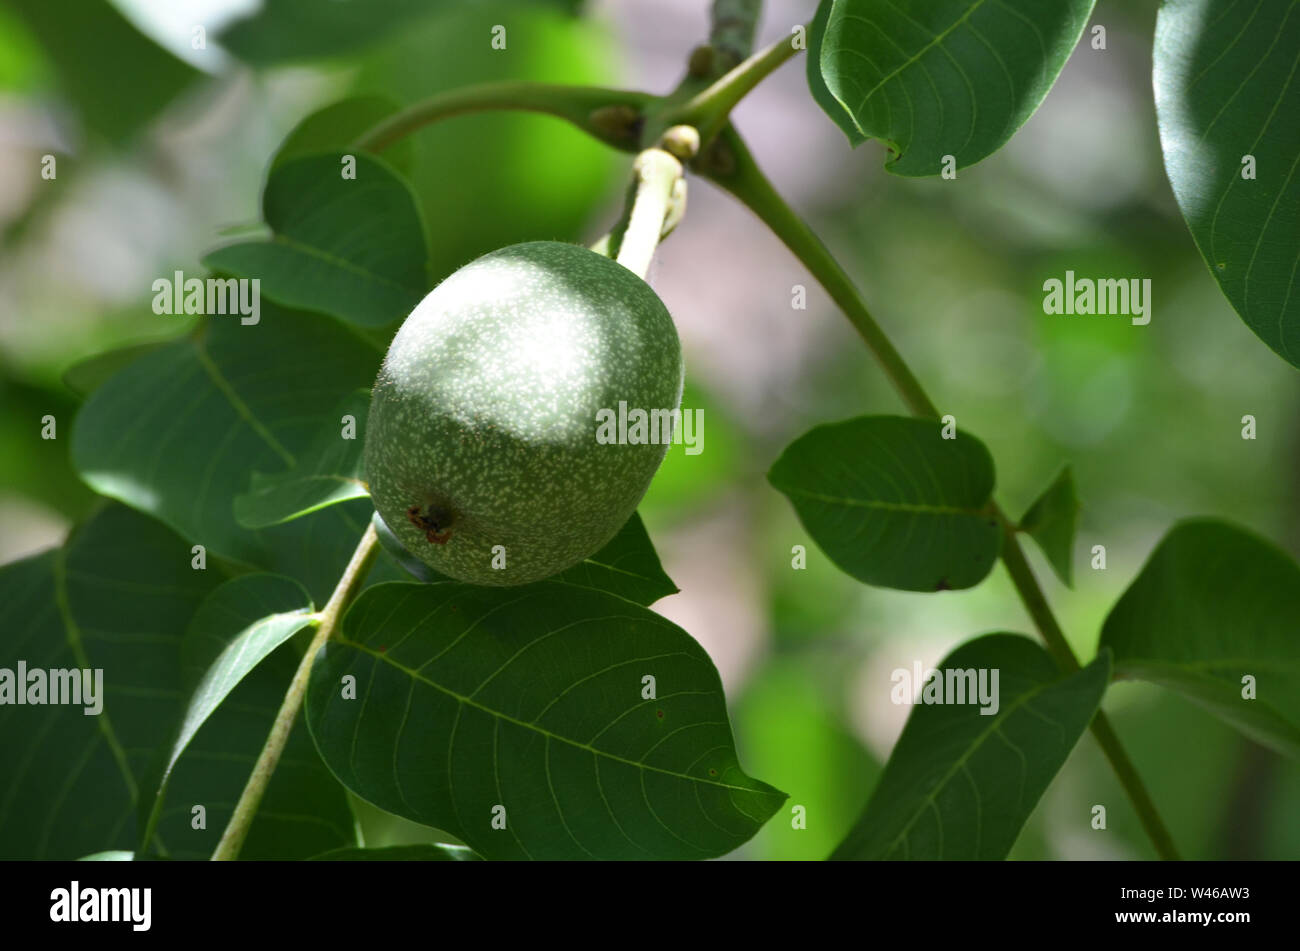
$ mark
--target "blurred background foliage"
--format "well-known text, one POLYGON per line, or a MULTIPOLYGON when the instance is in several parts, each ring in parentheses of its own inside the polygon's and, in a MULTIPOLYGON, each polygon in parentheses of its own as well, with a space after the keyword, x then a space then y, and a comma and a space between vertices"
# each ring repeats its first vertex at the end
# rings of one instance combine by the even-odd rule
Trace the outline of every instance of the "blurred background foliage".
MULTIPOLYGON (((874 143, 853 151, 806 94, 801 67, 786 67, 740 107, 735 120, 770 175, 840 257, 941 408, 988 444, 998 465, 999 498, 1011 514, 1022 513, 1066 461, 1072 465, 1083 503, 1073 591, 1061 585, 1035 550, 1033 563, 1077 652, 1092 656, 1102 619, 1169 524, 1185 515, 1217 515, 1247 525, 1300 556, 1300 377, 1248 331, 1218 292, 1179 216, 1162 169, 1151 96, 1150 51, 1156 4, 1101 0, 1093 21, 1107 27, 1107 49, 1081 44, 1046 103, 1006 148, 952 181, 892 178, 874 143), (1041 283, 1069 269, 1081 276, 1151 278, 1154 318, 1145 328, 1118 318, 1044 316, 1041 283), (1241 439, 1241 416, 1257 417, 1258 439, 1241 439), (1088 565, 1095 544, 1107 548, 1105 571, 1088 565)), ((186 270, 228 231, 254 222, 269 156, 302 118, 343 96, 372 95, 403 104, 458 84, 510 78, 670 89, 707 25, 707 0, 326 3, 298 0, 0 0, 0 563, 54 545, 95 502, 67 464, 69 426, 84 387, 66 369, 95 354, 181 334, 188 321, 150 312, 152 280, 186 270), (38 438, 43 415, 58 419, 58 440, 38 438), (492 25, 507 25, 507 49, 490 49, 492 25), (43 155, 57 156, 57 179, 40 178, 43 155)), ((784 445, 817 422, 902 409, 848 325, 793 259, 749 215, 705 183, 693 183, 689 216, 663 249, 649 278, 678 320, 689 366, 685 407, 704 409, 703 453, 673 447, 641 510, 666 566, 683 591, 655 606, 700 639, 722 671, 746 768, 806 808, 806 830, 779 813, 738 858, 822 859, 856 818, 909 711, 888 701, 892 669, 936 662, 955 644, 988 630, 1032 631, 1001 569, 973 591, 923 595, 864 588, 828 565, 763 474, 784 445), (806 570, 791 569, 794 545, 808 547, 806 570), (807 309, 793 307, 798 285, 807 288, 807 309)), ((532 238, 591 242, 615 220, 628 162, 549 118, 497 114, 457 119, 416 134, 403 158, 427 219, 435 280, 490 248, 532 238)), ((1259 748, 1186 701, 1147 685, 1116 684, 1105 703, 1186 858, 1300 857, 1300 765, 1259 748)), ((1154 855, 1091 737, 1084 737, 1013 850, 1013 858, 1146 858, 1154 855), (1093 805, 1107 806, 1108 830, 1090 829, 1093 805)), ((812 17, 813 0, 769 0, 759 39, 767 42, 812 17)), ((427 838, 427 831, 363 807, 358 811, 370 845, 427 838)))

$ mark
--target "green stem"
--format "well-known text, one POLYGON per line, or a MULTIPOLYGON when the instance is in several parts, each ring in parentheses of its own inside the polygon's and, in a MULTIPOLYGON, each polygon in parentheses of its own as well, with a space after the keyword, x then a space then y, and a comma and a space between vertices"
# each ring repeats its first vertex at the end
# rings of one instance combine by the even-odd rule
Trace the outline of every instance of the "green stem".
MULTIPOLYGON (((913 414, 922 417, 938 417, 938 411, 911 370, 868 311, 852 281, 825 246, 768 182, 739 136, 729 127, 718 140, 724 151, 704 154, 696 167, 752 210, 815 276, 850 319, 913 414)), ((1079 670, 1079 665, 1024 555, 1013 527, 995 504, 994 509, 1004 531, 1001 558, 1020 597, 1056 663, 1065 671, 1079 670)), ((1145 787, 1104 714, 1099 710, 1090 727, 1126 792, 1158 854, 1162 859, 1177 860, 1177 851, 1145 787)))
POLYGON ((826 290, 852 323, 912 413, 916 416, 938 418, 940 414, 921 384, 869 311, 850 278, 827 248, 795 211, 791 209, 759 169, 751 154, 734 131, 727 129, 720 140, 730 153, 731 174, 722 175, 704 173, 750 208, 805 266, 826 290))
POLYGON ((657 119, 660 126, 684 125, 693 126, 699 130, 701 142, 707 144, 723 129, 732 110, 746 96, 764 79, 802 49, 794 47, 794 37, 791 33, 740 63, 708 86, 680 104, 673 106, 657 119))
POLYGON ((1072 672, 1081 669, 1078 661, 1054 615, 1044 593, 1038 583, 1019 543, 1017 532, 1001 510, 995 504, 994 511, 1003 529, 1001 558, 1031 618, 1041 634, 1049 652, 1062 670, 1072 672))
POLYGON ((354 146, 365 151, 380 152, 419 128, 445 118, 477 112, 508 110, 539 112, 565 119, 601 141, 626 151, 636 151, 640 114, 656 97, 646 93, 597 87, 557 85, 519 81, 494 83, 464 87, 436 95, 396 113, 365 132, 354 141, 354 146))
MULTIPOLYGON (((1062 670, 1071 672, 1079 670, 1079 663, 1055 617, 1019 543, 1016 529, 995 505, 995 512, 1003 527, 1002 560, 1027 610, 1041 634, 1049 652, 1062 670)), ((1098 710, 1091 724, 1091 730, 1127 793, 1143 827, 1162 860, 1179 860, 1177 849, 1147 790, 1104 712, 1098 710)))
POLYGON ((1181 860, 1176 845, 1164 824, 1139 775, 1105 714, 1099 709, 1090 726, 1091 731, 1127 793, 1144 829, 1154 845, 1157 854, 1162 860, 1175 861, 1181 860))
POLYGON ((319 650, 337 631, 345 610, 358 590, 378 550, 378 538, 372 522, 367 528, 328 603, 315 617, 316 631, 296 671, 259 757, 211 859, 215 861, 237 859, 266 789, 279 761, 303 701, 313 662, 319 650))
POLYGON ((711 26, 709 42, 724 65, 722 72, 745 59, 751 52, 762 6, 762 0, 714 0, 711 9, 711 26))
POLYGON ((683 166, 677 158, 658 147, 642 151, 634 163, 635 189, 626 225, 618 241, 616 261, 644 279, 656 249, 670 226, 670 218, 675 198, 685 198, 679 186, 683 181, 683 166))

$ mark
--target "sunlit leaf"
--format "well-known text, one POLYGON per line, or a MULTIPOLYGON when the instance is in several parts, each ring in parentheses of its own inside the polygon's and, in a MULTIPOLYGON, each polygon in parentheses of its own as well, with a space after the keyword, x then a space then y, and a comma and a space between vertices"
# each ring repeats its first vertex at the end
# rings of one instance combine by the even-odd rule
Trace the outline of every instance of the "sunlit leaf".
POLYGON ((1300 13, 1294 3, 1221 0, 1166 0, 1159 9, 1153 56, 1156 105, 1165 166, 1176 198, 1201 254, 1226 297, 1251 330, 1292 365, 1300 366, 1300 176, 1300 82, 1296 82, 1297 52, 1300 48, 1300 13))
POLYGON ((940 174, 950 157, 956 169, 974 164, 1004 145, 1042 102, 1079 39, 1091 13, 1095 0, 823 0, 818 19, 825 19, 824 33, 814 33, 822 83, 812 82, 813 95, 854 144, 867 138, 881 139, 894 155, 886 167, 894 173, 912 176, 940 174))
POLYGON ((722 854, 745 842, 781 804, 785 795, 744 774, 737 759, 718 675, 708 655, 685 632, 661 617, 615 596, 553 581, 509 589, 452 584, 375 586, 364 592, 346 616, 342 640, 329 642, 316 659, 305 705, 313 737, 330 769, 354 793, 388 812, 449 832, 486 858, 706 858, 722 854))

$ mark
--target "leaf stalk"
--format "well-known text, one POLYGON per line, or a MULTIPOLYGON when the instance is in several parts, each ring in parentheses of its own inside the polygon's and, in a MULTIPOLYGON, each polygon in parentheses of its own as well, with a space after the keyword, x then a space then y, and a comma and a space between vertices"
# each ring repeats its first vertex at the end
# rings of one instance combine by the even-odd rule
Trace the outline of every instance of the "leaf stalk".
POLYGON ((304 699, 312 665, 319 650, 338 630, 345 612, 361 585, 378 550, 378 537, 372 521, 368 526, 326 606, 313 617, 315 633, 294 675, 263 748, 219 842, 211 857, 211 861, 229 861, 237 858, 286 744, 304 699))

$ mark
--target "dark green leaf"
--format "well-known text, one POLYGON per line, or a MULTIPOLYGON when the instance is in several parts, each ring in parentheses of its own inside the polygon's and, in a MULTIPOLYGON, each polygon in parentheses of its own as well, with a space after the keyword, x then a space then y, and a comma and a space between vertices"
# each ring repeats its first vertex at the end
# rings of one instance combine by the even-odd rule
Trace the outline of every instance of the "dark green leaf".
POLYGON ((942 439, 939 421, 874 415, 816 427, 790 445, 773 465, 768 477, 772 485, 790 498, 806 530, 839 568, 856 578, 872 585, 922 591, 969 588, 986 577, 1000 550, 1001 536, 997 521, 990 512, 994 475, 992 459, 981 441, 958 431, 953 439, 942 439))
MULTIPOLYGON (((292 643, 282 645, 242 679, 194 738, 174 768, 153 845, 165 843, 168 858, 206 860, 214 850, 267 739, 300 658, 292 643), (206 828, 194 829, 193 808, 201 804, 206 812, 206 828)), ((333 779, 314 748, 301 715, 293 727, 239 856, 243 860, 302 860, 331 849, 356 845, 355 826, 345 791, 333 779)))
POLYGON ((285 306, 326 313, 362 327, 377 327, 406 317, 429 289, 425 227, 410 187, 383 162, 365 153, 332 151, 287 160, 272 169, 263 196, 263 218, 275 233, 271 239, 242 242, 216 249, 203 257, 203 265, 216 271, 260 281, 261 293, 285 306), (345 156, 355 161, 355 178, 343 176, 345 156))
POLYGON ((644 606, 680 591, 664 571, 639 514, 634 512, 615 537, 597 552, 578 564, 556 575, 554 580, 578 586, 609 592, 644 606))
POLYGON ((1159 11, 1153 56, 1156 105, 1165 166, 1176 197, 1197 246, 1226 297, 1250 329, 1292 365, 1300 366, 1300 186, 1300 121, 1300 82, 1296 82, 1297 52, 1300 48, 1300 16, 1294 3, 1268 2, 1244 3, 1227 0, 1165 0, 1159 11), (1253 178, 1244 178, 1247 155, 1253 158, 1253 178))
POLYGON ((1090 16, 1094 0, 936 0, 926 3, 891 0, 831 0, 819 54, 820 73, 838 108, 828 107, 816 82, 811 89, 833 120, 845 128, 850 120, 861 136, 881 139, 895 155, 886 167, 897 174, 915 176, 940 174, 946 156, 953 156, 957 168, 973 165, 1005 144, 1041 103, 1074 48, 1090 16))
MULTIPOLYGON (((373 507, 367 497, 331 506, 312 515, 259 531, 256 536, 266 543, 265 555, 256 565, 270 572, 290 576, 304 585, 316 603, 324 604, 333 590, 356 547, 373 512, 373 507)), ((366 581, 366 585, 389 581, 408 580, 400 565, 385 551, 376 559, 366 581)))
POLYGON ((806 78, 814 100, 848 138, 851 146, 855 147, 867 140, 844 104, 838 100, 827 85, 822 73, 821 56, 827 23, 835 0, 821 0, 809 29, 808 42, 808 51, 805 61, 806 78))
POLYGON ((0 476, 0 494, 14 493, 37 501, 70 520, 83 519, 97 502, 97 498, 80 479, 72 463, 69 437, 78 404, 61 387, 12 377, 0 366, 0 476), (55 439, 41 439, 47 416, 54 416, 55 439))
MULTIPOLYGON (((639 604, 648 605, 679 590, 665 573, 639 514, 634 512, 615 537, 599 551, 577 565, 558 574, 552 579, 582 587, 609 592, 639 604)), ((425 564, 405 549, 376 512, 372 517, 382 546, 410 574, 422 582, 442 582, 451 580, 425 564)))
POLYGON ((738 763, 718 674, 707 654, 686 633, 660 616, 615 596, 553 581, 518 588, 496 589, 457 584, 376 586, 363 593, 345 618, 343 639, 328 644, 316 658, 305 706, 315 742, 336 776, 359 796, 394 814, 453 833, 485 858, 704 858, 723 854, 742 844, 781 806, 784 795, 745 774, 738 763), (347 677, 355 678, 355 699, 344 698, 347 677), (651 675, 658 699, 642 697, 651 675), (492 827, 504 808, 505 828, 492 827))
POLYGON ((371 849, 363 848, 346 848, 333 850, 313 857, 314 861, 477 861, 482 859, 466 847, 443 844, 428 844, 426 845, 402 845, 371 849))
POLYGON ((100 353, 74 363, 64 371, 62 378, 63 384, 78 397, 83 400, 115 374, 139 358, 166 345, 168 341, 150 341, 100 353))
POLYGON ((108 0, 62 0, 57 4, 46 0, 8 0, 41 43, 55 68, 60 88, 77 108, 84 126, 116 144, 122 144, 164 108, 201 73, 142 35, 108 0))
MULTIPOLYGON (((1110 654, 1104 651, 1085 669, 1063 676, 1044 649, 1021 635, 1000 633, 982 636, 957 648, 938 666, 941 671, 979 671, 998 672, 996 713, 984 714, 979 703, 920 703, 913 710, 862 817, 831 858, 835 859, 996 860, 1004 858, 1045 790, 1096 713, 1110 678, 1110 654)), ((895 680, 895 692, 906 686, 895 680)))
POLYGON ((1018 528, 1034 538, 1063 582, 1068 586, 1072 584, 1072 554, 1080 507, 1071 472, 1067 465, 1021 519, 1018 528))
POLYGON ((1235 526, 1211 520, 1193 520, 1177 524, 1159 544, 1137 578, 1113 608, 1104 625, 1100 644, 1114 651, 1117 676, 1155 682, 1177 690, 1258 741, 1293 756, 1300 756, 1300 565, 1273 545, 1235 526), (1255 697, 1246 699, 1243 677, 1254 677, 1255 697))
POLYGON ((15 671, 20 660, 29 669, 101 669, 103 678, 102 713, 87 716, 82 705, 0 705, 0 759, 7 775, 0 791, 0 857, 8 859, 73 859, 99 850, 134 848, 136 801, 149 760, 167 740, 179 699, 179 637, 197 606, 219 580, 213 573, 191 570, 189 546, 162 525, 121 506, 108 506, 77 530, 63 548, 0 568, 0 667, 15 671))
MULTIPOLYGON (((249 473, 289 469, 328 433, 340 432, 333 410, 347 396, 372 383, 381 357, 335 323, 263 303, 260 323, 246 327, 233 317, 208 317, 197 332, 139 358, 95 390, 78 413, 72 437, 73 464, 92 488, 156 516, 212 553, 303 578, 297 570, 286 571, 269 558, 275 540, 302 532, 285 525, 261 534, 242 530, 234 520, 233 498, 248 488, 249 473)), ((362 520, 346 550, 350 552, 366 523, 362 520)))
MULTIPOLYGON (((320 109, 304 118, 290 133, 272 158, 270 165, 271 171, 291 159, 328 151, 345 150, 362 134, 399 109, 395 101, 383 96, 371 95, 345 99, 320 109)), ((403 140, 384 150, 384 159, 401 172, 409 171, 411 146, 410 140, 403 140)))
POLYGON ((277 575, 255 574, 236 578, 221 585, 204 600, 189 624, 182 645, 182 676, 188 699, 176 735, 171 744, 156 793, 155 808, 161 809, 173 768, 197 732, 237 686, 262 660, 309 623, 313 605, 306 591, 294 580, 277 575))
MULTIPOLYGON (((109 505, 78 529, 62 548, 0 569, 0 667, 13 670, 21 659, 30 668, 103 670, 103 710, 90 717, 77 705, 0 705, 0 762, 11 764, 0 792, 0 857, 70 859, 100 851, 132 849, 138 842, 144 791, 156 788, 160 766, 181 715, 185 692, 181 658, 182 632, 202 601, 220 579, 216 572, 191 569, 189 545, 160 524, 123 506, 109 505)), ((264 742, 297 661, 290 655, 275 655, 246 678, 202 728, 177 763, 169 786, 170 800, 152 843, 162 854, 180 858, 207 858, 264 742), (207 829, 193 829, 192 806, 205 806, 207 829)), ((301 724, 295 729, 245 846, 245 857, 304 857, 354 842, 346 796, 324 769, 301 724)))
POLYGON ((361 477, 364 428, 369 406, 369 391, 358 391, 347 396, 330 416, 337 423, 333 429, 323 428, 316 439, 297 460, 293 468, 273 475, 253 474, 250 491, 235 498, 234 510, 237 523, 246 528, 261 528, 289 521, 334 504, 369 496, 361 477), (342 421, 351 416, 350 426, 342 421))

